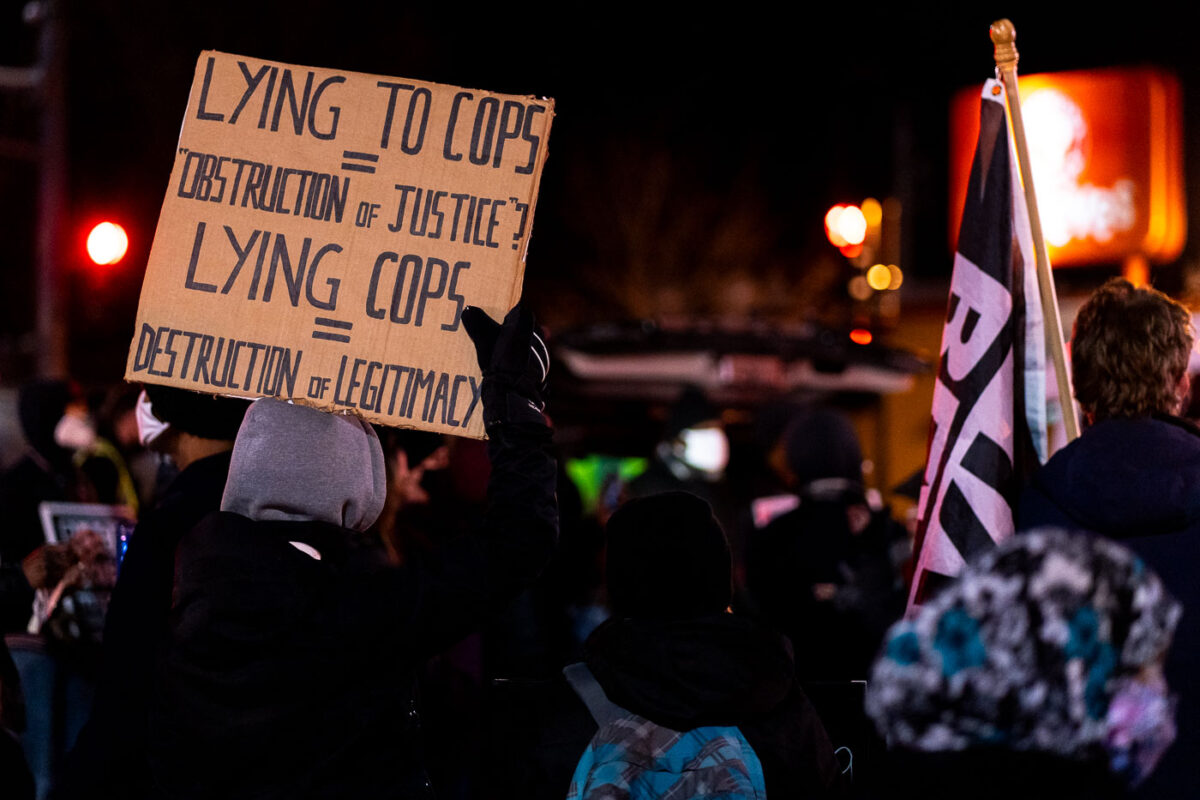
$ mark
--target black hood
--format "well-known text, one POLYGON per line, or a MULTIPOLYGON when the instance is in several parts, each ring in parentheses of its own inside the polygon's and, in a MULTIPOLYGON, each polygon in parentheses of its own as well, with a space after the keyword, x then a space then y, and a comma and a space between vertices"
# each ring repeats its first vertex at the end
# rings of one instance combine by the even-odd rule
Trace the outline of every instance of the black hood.
POLYGON ((1054 504, 1075 526, 1106 535, 1123 538, 1179 531, 1200 522, 1200 437, 1200 430, 1184 420, 1168 417, 1105 420, 1088 429, 1080 438, 1056 454, 1036 475, 1032 489, 1054 504))
POLYGON ((679 730, 710 724, 737 724, 746 718, 772 710, 786 698, 793 682, 793 660, 784 638, 752 621, 729 614, 720 615, 682 620, 611 619, 596 629, 585 644, 584 655, 587 664, 612 701, 659 724, 679 730))

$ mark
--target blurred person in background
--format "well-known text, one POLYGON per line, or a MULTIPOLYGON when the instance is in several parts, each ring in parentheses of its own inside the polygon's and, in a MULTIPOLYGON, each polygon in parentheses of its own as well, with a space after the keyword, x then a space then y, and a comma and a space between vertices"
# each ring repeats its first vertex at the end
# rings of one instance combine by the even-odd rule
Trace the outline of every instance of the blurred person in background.
POLYGON ((729 459, 729 444, 722 424, 719 410, 711 404, 698 387, 687 387, 672 408, 662 440, 656 445, 646 470, 627 485, 627 496, 633 498, 673 490, 688 491, 710 501, 714 486, 722 479, 729 459))
POLYGON ((1127 796, 1129 788, 1146 778, 1175 737, 1173 706, 1161 668, 1182 610, 1156 575, 1124 547, 1100 538, 1048 529, 1014 536, 965 569, 957 580, 920 608, 915 617, 892 626, 867 686, 866 708, 890 746, 885 770, 875 778, 880 797, 1007 799, 1021 796, 1097 800, 1127 796))
POLYGON ((169 459, 177 471, 155 506, 143 514, 131 536, 104 624, 102 669, 91 714, 57 779, 53 795, 57 798, 109 797, 142 798, 148 793, 147 730, 151 696, 159 658, 168 634, 177 547, 181 538, 205 516, 218 509, 227 478, 234 440, 249 404, 244 400, 202 394, 175 388, 151 385, 144 388, 135 407, 140 443, 169 459))
POLYGON ((0 628, 6 633, 26 630, 32 613, 34 592, 22 570, 22 561, 47 541, 38 513, 39 504, 46 501, 78 501, 89 495, 72 461, 76 444, 89 435, 90 427, 80 409, 84 408, 82 395, 72 383, 60 380, 38 380, 22 386, 18 396, 19 418, 28 448, 22 458, 0 476, 0 628))
MULTIPOLYGON (((454 501, 446 492, 434 490, 439 495, 433 515, 440 515, 441 519, 431 520, 431 504, 434 500, 431 490, 435 473, 446 469, 450 462, 450 448, 441 434, 408 429, 376 428, 384 452, 387 477, 387 489, 384 507, 372 528, 379 536, 391 559, 398 564, 403 563, 406 552, 418 551, 426 555, 433 544, 433 533, 429 528, 435 524, 439 529, 451 525, 445 518, 456 510, 446 506, 454 501)), ((444 482, 440 482, 438 489, 444 489, 444 482)))
MULTIPOLYGON (((726 534, 733 537, 732 550, 738 557, 745 550, 738 538, 743 526, 739 525, 740 503, 731 496, 725 477, 730 458, 730 445, 720 409, 712 403, 698 386, 687 386, 671 408, 662 438, 655 446, 644 472, 625 484, 618 498, 622 501, 669 491, 686 491, 708 502, 726 534)), ((735 568, 741 567, 735 559, 735 568)))
POLYGON ((162 455, 143 443, 138 420, 141 397, 144 387, 140 384, 124 384, 120 387, 110 390, 98 414, 100 435, 111 441, 123 455, 136 491, 139 508, 151 508, 161 496, 155 490, 166 490, 166 486, 156 486, 157 471, 162 455))
POLYGON ((120 389, 109 390, 96 402, 88 416, 93 433, 81 441, 82 446, 76 450, 73 461, 86 478, 93 491, 89 501, 123 506, 130 512, 131 518, 136 519, 141 505, 142 493, 130 468, 130 459, 140 451, 136 418, 140 386, 125 386, 120 389))
POLYGON ((853 427, 843 415, 825 408, 811 407, 797 410, 770 455, 771 464, 794 494, 796 505, 751 534, 747 553, 747 588, 752 606, 767 622, 791 638, 801 680, 842 681, 865 678, 886 628, 903 613, 905 596, 901 572, 893 560, 893 543, 904 538, 904 529, 892 522, 886 510, 870 507, 863 480, 861 447, 853 427))
POLYGON ((35 796, 35 783, 24 755, 19 736, 25 731, 25 712, 19 674, 3 637, 0 637, 0 786, 4 787, 5 797, 14 800, 32 800, 35 796))
POLYGON ((93 531, 80 531, 68 542, 49 544, 38 511, 43 502, 78 502, 95 499, 94 491, 74 462, 74 454, 94 442, 95 434, 83 395, 76 385, 66 380, 35 380, 18 391, 18 413, 27 446, 24 456, 0 477, 0 620, 21 679, 26 714, 22 745, 40 795, 44 795, 60 757, 73 742, 83 724, 91 704, 104 613, 115 576, 115 557, 93 531))
POLYGON ((1190 312, 1179 303, 1152 288, 1137 288, 1122 279, 1113 279, 1094 292, 1077 313, 1071 342, 1073 390, 1083 412, 1083 434, 1059 451, 1036 473, 1022 495, 1017 514, 1017 529, 1024 530, 1047 525, 1090 532, 1123 542, 1149 564, 1186 609, 1165 667, 1167 680, 1179 695, 1180 739, 1155 773, 1139 791, 1139 796, 1160 800, 1194 797, 1200 774, 1200 671, 1200 529, 1200 429, 1180 416, 1191 390, 1187 366, 1194 343, 1190 312))

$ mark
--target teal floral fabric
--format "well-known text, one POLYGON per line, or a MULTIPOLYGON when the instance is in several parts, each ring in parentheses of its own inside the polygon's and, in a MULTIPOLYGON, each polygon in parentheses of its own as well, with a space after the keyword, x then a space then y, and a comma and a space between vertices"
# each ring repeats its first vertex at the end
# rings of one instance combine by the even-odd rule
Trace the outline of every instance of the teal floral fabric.
POLYGON ((960 579, 923 606, 915 616, 894 625, 889 632, 867 688, 866 709, 891 746, 923 751, 944 751, 989 746, 1048 752, 1078 759, 1103 754, 1111 698, 1130 678, 1161 659, 1169 645, 1181 611, 1156 576, 1130 551, 1108 540, 1057 531, 1040 531, 1013 537, 965 569, 960 579))

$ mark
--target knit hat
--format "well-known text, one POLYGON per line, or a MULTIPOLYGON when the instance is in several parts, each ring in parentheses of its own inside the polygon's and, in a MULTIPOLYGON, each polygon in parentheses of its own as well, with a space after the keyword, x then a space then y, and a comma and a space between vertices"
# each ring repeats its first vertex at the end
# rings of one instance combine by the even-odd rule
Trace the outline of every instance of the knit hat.
POLYGON ((682 619, 722 613, 731 601, 731 555, 727 540, 708 503, 691 493, 672 491, 630 500, 613 514, 606 528, 607 556, 607 586, 610 605, 615 616, 637 618, 682 619))
POLYGON ((233 448, 229 475, 220 510, 237 513, 255 520, 321 521, 360 531, 370 526, 381 513, 387 489, 383 453, 372 427, 357 417, 336 415, 266 397, 251 404, 233 448))
MULTIPOLYGON (((922 607, 916 617, 893 625, 867 687, 866 710, 893 746, 925 752, 955 751, 983 747, 1042 752, 1078 759, 1112 754, 1114 769, 1130 759, 1113 730, 1121 725, 1117 693, 1142 689, 1132 678, 1158 661, 1170 644, 1181 610, 1154 573, 1124 547, 1099 537, 1045 530, 1012 537, 965 570, 960 578, 922 607)), ((1150 739, 1174 736, 1168 713, 1159 713, 1159 731, 1152 731, 1150 739)))
POLYGON ((793 472, 798 485, 803 486, 820 479, 836 478, 862 485, 862 453, 856 432, 847 418, 836 412, 822 407, 813 407, 798 412, 788 424, 782 437, 789 469, 793 472))

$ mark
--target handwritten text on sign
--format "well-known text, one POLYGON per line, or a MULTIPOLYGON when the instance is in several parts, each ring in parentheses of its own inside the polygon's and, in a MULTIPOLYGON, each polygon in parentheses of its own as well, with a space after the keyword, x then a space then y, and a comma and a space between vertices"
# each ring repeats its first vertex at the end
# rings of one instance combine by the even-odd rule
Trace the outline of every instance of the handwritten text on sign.
POLYGON ((525 254, 553 110, 552 101, 353 73, 292 66, 208 51, 201 55, 145 279, 125 378, 213 393, 284 397, 329 410, 351 410, 372 421, 481 437, 478 370, 472 345, 458 323, 465 304, 478 305, 498 319, 520 296, 525 254))

